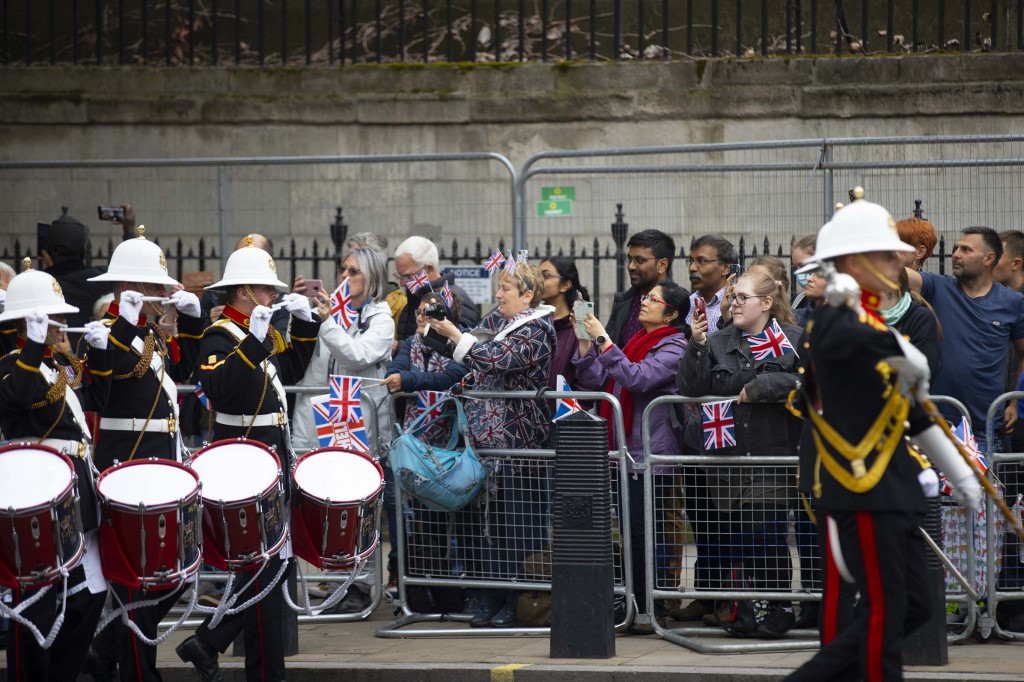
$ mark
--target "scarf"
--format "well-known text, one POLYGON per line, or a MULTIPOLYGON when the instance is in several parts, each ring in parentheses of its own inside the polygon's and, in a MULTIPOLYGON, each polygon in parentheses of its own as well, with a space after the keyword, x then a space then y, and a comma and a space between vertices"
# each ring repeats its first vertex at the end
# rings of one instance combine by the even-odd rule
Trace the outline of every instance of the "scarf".
MULTIPOLYGON (((659 342, 670 336, 681 333, 680 329, 670 326, 656 329, 650 332, 643 330, 634 335, 622 350, 624 355, 628 361, 635 364, 641 362, 659 342)), ((623 391, 619 397, 626 437, 631 435, 634 399, 632 391, 623 391)), ((599 415, 612 424, 612 411, 611 404, 606 401, 601 401, 599 415)), ((614 379, 610 379, 604 391, 615 396, 616 383, 614 379)), ((609 449, 615 449, 613 429, 609 427, 609 449)))
POLYGON ((894 306, 887 310, 882 310, 881 312, 884 320, 888 325, 893 326, 899 323, 903 318, 909 309, 912 300, 909 292, 904 292, 903 294, 894 306))

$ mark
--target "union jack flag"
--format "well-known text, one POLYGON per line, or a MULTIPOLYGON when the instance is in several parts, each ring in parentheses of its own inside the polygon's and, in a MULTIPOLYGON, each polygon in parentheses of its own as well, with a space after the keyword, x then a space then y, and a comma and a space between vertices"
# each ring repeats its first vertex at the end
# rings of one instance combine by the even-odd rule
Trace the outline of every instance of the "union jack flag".
POLYGON ((771 322, 760 334, 748 336, 747 338, 754 361, 780 357, 789 352, 794 352, 794 348, 784 333, 777 321, 773 318, 771 322))
POLYGON ((415 293, 429 285, 429 278, 425 271, 421 270, 415 274, 407 286, 410 293, 415 293))
POLYGON ((343 423, 335 441, 336 445, 369 454, 369 445, 364 422, 360 412, 354 420, 343 423))
MULTIPOLYGON (((569 398, 558 399, 554 419, 556 421, 568 415, 582 410, 581 406, 577 400, 569 398)), ((556 391, 567 391, 571 390, 563 375, 557 375, 556 382, 556 391)))
POLYGON ((513 256, 510 250, 504 266, 504 270, 510 274, 514 274, 516 269, 517 264, 515 259, 513 256))
POLYGON ((493 274, 500 269, 505 260, 504 256, 499 249, 496 249, 494 253, 489 258, 485 266, 489 274, 493 274))
POLYGON ((423 390, 417 392, 416 401, 416 408, 418 414, 429 411, 428 419, 434 419, 441 416, 442 410, 435 405, 444 397, 444 393, 436 391, 423 390))
POLYGON ((328 395, 312 398, 312 406, 319 447, 335 446, 340 438, 347 438, 348 432, 346 424, 337 418, 338 411, 330 407, 328 395))
POLYGON ((733 415, 733 400, 727 400, 702 404, 702 417, 704 441, 704 450, 706 451, 736 446, 735 422, 733 415))
POLYGON ((338 288, 333 293, 330 300, 331 307, 330 314, 338 325, 347 330, 358 317, 358 312, 351 306, 351 296, 347 277, 338 288))
POLYGON ((195 394, 197 398, 204 407, 209 411, 209 400, 206 395, 204 390, 201 385, 201 383, 197 382, 195 394))
POLYGON ((450 313, 453 303, 453 293, 447 281, 444 285, 439 293, 446 305, 450 313))
POLYGON ((988 469, 987 460, 981 452, 978 446, 976 439, 970 426, 965 417, 961 417, 961 423, 952 432, 964 446, 964 448, 970 456, 971 461, 975 463, 982 473, 986 473, 988 469))
POLYGON ((341 421, 351 421, 361 414, 361 395, 362 379, 357 377, 342 375, 330 375, 329 380, 330 391, 329 398, 329 404, 332 409, 337 409, 340 413, 337 418, 341 421))

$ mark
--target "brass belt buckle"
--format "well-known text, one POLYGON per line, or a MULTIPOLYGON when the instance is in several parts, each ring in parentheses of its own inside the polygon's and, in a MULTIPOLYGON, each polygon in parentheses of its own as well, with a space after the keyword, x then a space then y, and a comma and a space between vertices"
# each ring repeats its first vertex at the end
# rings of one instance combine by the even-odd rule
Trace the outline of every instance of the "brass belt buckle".
POLYGON ((167 425, 168 433, 172 435, 175 431, 176 424, 175 419, 173 415, 170 415, 167 420, 167 425))
POLYGON ((77 457, 81 458, 85 457, 86 453, 86 444, 84 440, 78 442, 77 457))
POLYGON ((284 426, 286 423, 286 414, 282 408, 278 413, 278 426, 284 426))

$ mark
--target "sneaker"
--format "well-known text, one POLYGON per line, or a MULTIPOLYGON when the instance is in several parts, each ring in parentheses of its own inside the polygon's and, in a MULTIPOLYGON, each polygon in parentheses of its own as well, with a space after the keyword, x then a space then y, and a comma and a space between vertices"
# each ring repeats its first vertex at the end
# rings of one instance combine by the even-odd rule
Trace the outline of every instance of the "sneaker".
POLYGON ((769 608, 767 613, 757 626, 757 634, 763 637, 770 638, 778 638, 783 636, 786 632, 794 627, 796 619, 792 609, 787 610, 782 606, 778 604, 772 604, 769 608))
POLYGON ((486 627, 490 626, 490 621, 504 605, 504 596, 502 592, 493 590, 482 590, 479 596, 479 600, 478 605, 473 617, 470 621, 470 627, 486 627))
POLYGON ((463 614, 475 614, 480 610, 481 598, 479 594, 474 590, 473 593, 465 600, 464 607, 462 611, 463 614))
POLYGON ((705 613, 701 618, 702 623, 707 626, 721 626, 732 619, 731 606, 731 602, 723 600, 717 603, 714 611, 709 613, 705 613))
POLYGON ((507 628, 516 626, 516 610, 517 600, 514 599, 506 602, 490 620, 488 626, 496 628, 507 628))
POLYGON ((695 600, 683 607, 669 610, 669 616, 673 619, 679 621, 694 621, 701 620, 703 616, 709 614, 709 612, 705 604, 699 600, 695 600))
POLYGON ((323 599, 330 595, 332 591, 332 585, 325 582, 321 582, 316 585, 308 587, 309 595, 312 597, 323 599))
POLYGON ((367 609, 372 603, 372 597, 370 589, 360 584, 354 584, 349 587, 348 591, 341 601, 323 613, 336 614, 349 614, 360 613, 367 609))

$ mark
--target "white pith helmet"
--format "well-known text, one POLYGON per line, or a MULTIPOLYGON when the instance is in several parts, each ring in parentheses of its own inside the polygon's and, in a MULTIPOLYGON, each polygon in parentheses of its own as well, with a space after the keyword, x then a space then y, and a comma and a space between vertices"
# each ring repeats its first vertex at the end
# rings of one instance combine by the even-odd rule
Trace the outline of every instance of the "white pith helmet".
POLYGON ((0 317, 0 322, 24 318, 31 313, 40 313, 48 315, 62 315, 79 312, 78 308, 66 303, 59 283, 50 275, 44 272, 30 269, 31 259, 26 257, 23 261, 24 270, 9 282, 5 307, 0 317))
POLYGON ((288 290, 288 285, 278 279, 276 271, 276 265, 271 255, 262 249, 252 246, 253 235, 247 235, 248 245, 231 253, 225 266, 223 276, 221 280, 204 288, 208 290, 245 285, 263 285, 272 286, 281 291, 288 290))
POLYGON ((141 225, 137 229, 137 238, 125 241, 118 245, 111 255, 109 265, 106 273, 88 279, 91 281, 98 281, 140 283, 150 283, 176 287, 180 283, 168 275, 166 258, 159 246, 144 237, 145 226, 141 225))
POLYGON ((854 201, 844 207, 839 203, 832 219, 820 228, 817 239, 816 250, 813 259, 795 272, 799 274, 816 270, 821 263, 843 255, 879 251, 914 252, 914 247, 900 240, 894 219, 884 207, 863 199, 864 191, 862 187, 855 187, 853 191, 854 201))

